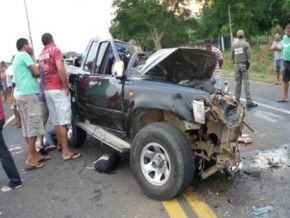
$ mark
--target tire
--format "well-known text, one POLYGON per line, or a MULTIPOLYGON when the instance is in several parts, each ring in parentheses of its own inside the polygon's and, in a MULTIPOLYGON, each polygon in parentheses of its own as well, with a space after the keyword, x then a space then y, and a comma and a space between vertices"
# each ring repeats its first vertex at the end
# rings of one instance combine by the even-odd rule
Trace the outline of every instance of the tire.
POLYGON ((194 174, 194 157, 191 150, 191 146, 186 137, 178 128, 171 124, 165 123, 154 123, 146 126, 139 131, 134 138, 132 143, 132 147, 130 155, 130 164, 135 177, 138 183, 146 194, 150 197, 157 200, 163 200, 172 198, 183 192, 191 182, 194 174))
POLYGON ((81 146, 85 142, 87 133, 82 129, 76 125, 77 116, 78 116, 76 111, 76 105, 74 104, 72 104, 72 122, 70 127, 69 128, 68 132, 68 136, 70 147, 76 148, 81 146))

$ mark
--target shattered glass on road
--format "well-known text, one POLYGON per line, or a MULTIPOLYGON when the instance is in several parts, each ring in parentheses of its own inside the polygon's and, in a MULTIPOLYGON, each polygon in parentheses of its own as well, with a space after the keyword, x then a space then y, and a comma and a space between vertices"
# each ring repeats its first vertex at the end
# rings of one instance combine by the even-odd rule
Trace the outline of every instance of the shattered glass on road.
POLYGON ((279 148, 272 149, 262 150, 257 153, 253 156, 246 158, 242 160, 243 168, 247 168, 245 169, 252 168, 264 169, 273 168, 283 168, 290 167, 290 147, 289 143, 284 145, 277 147, 279 148))

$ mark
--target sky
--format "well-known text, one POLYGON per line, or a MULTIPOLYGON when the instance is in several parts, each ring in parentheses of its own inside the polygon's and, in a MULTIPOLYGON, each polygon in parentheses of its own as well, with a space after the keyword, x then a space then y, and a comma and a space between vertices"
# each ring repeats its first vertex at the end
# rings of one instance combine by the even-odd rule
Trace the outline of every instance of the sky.
MULTIPOLYGON (((108 35, 110 25, 113 15, 112 0, 25 0, 26 2, 35 56, 38 57, 43 47, 41 41, 41 35, 46 32, 52 33, 56 44, 63 52, 72 51, 83 53, 90 39, 98 36, 100 37, 108 35)), ((1 28, 0 37, 0 61, 10 61, 13 55, 17 53, 16 44, 17 39, 21 37, 28 38, 29 40, 29 33, 25 10, 24 4, 24 0, 1 0, 0 24, 1 28)))

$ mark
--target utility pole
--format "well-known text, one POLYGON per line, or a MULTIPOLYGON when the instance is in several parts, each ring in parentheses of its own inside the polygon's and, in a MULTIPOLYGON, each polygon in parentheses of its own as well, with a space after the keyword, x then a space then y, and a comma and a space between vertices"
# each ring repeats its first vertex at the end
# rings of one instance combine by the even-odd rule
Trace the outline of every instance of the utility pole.
POLYGON ((230 5, 228 5, 228 12, 229 24, 230 32, 231 44, 232 46, 233 39, 232 29, 231 25, 232 27, 231 22, 231 16, 230 5))
POLYGON ((24 0, 24 3, 26 15, 27 23, 29 32, 30 42, 33 49, 33 44, 31 32, 29 20, 27 8, 26 4, 26 0, 24 0))

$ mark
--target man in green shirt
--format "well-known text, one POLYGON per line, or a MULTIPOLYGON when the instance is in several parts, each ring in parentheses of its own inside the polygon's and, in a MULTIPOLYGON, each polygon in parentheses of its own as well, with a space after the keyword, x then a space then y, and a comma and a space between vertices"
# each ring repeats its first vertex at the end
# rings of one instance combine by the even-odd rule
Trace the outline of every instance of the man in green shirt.
POLYGON ((285 34, 282 39, 283 47, 283 51, 284 69, 283 77, 284 91, 284 95, 280 100, 279 98, 278 102, 288 102, 288 94, 290 75, 290 24, 288 24, 285 28, 285 34))
POLYGON ((36 151, 35 146, 37 136, 44 135, 44 128, 43 123, 40 103, 37 95, 39 94, 39 86, 36 78, 40 75, 39 71, 33 60, 31 56, 33 52, 32 48, 29 44, 27 39, 23 38, 17 39, 16 46, 19 53, 15 57, 13 62, 13 66, 14 76, 16 86, 15 93, 17 104, 19 108, 22 124, 22 131, 28 145, 28 153, 26 161, 26 165, 28 169, 35 169, 40 168, 44 166, 42 159, 36 151))

